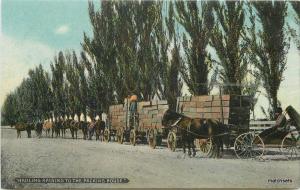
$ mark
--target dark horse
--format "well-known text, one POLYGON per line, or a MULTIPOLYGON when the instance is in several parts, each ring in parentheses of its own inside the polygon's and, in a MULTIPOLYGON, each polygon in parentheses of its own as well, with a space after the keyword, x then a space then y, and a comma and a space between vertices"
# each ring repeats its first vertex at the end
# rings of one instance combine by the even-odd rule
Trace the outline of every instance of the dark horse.
POLYGON ((35 128, 37 136, 38 137, 40 138, 42 136, 43 124, 43 123, 38 121, 35 125, 35 128))
POLYGON ((65 119, 67 120, 62 121, 61 131, 62 137, 65 137, 66 131, 68 129, 72 130, 71 129, 71 122, 74 120, 70 119, 65 119))
POLYGON ((102 139, 100 139, 100 136, 102 136, 104 132, 105 128, 105 123, 104 121, 100 119, 101 120, 97 120, 95 124, 95 130, 96 136, 96 140, 101 140, 102 142, 102 139))
POLYGON ((186 144, 188 147, 188 155, 191 156, 191 147, 193 151, 193 156, 197 155, 196 154, 194 142, 195 139, 206 139, 211 138, 213 143, 211 157, 220 157, 220 151, 224 152, 223 151, 223 146, 224 140, 228 139, 228 127, 223 124, 217 120, 211 119, 205 119, 195 118, 193 119, 183 115, 167 109, 163 117, 162 124, 168 128, 177 127, 178 131, 182 138, 182 143, 184 154, 185 152, 186 144))
POLYGON ((77 121, 78 128, 82 130, 83 135, 83 139, 86 140, 88 135, 88 122, 84 121, 79 121, 78 123, 77 121))
POLYGON ((71 120, 69 124, 71 133, 73 139, 76 138, 77 140, 77 132, 80 127, 81 122, 79 120, 78 122, 74 120, 72 120, 72 122, 71 120))
POLYGON ((96 127, 96 121, 91 121, 88 125, 87 129, 88 131, 88 140, 92 140, 92 136, 94 135, 96 127))
POLYGON ((31 130, 35 129, 34 128, 34 124, 29 123, 31 124, 22 123, 18 123, 15 125, 15 129, 17 130, 17 138, 21 138, 21 131, 25 131, 26 130, 28 137, 29 138, 31 138, 31 130))

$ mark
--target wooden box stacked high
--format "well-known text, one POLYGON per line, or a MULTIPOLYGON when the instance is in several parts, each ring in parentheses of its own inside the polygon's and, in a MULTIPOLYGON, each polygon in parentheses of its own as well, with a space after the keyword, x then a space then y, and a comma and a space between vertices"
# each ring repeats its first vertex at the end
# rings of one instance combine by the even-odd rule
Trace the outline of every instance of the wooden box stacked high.
POLYGON ((126 104, 125 106, 122 104, 117 104, 119 105, 115 105, 109 106, 109 118, 110 124, 113 129, 116 129, 121 127, 125 127, 126 125, 126 104))
POLYGON ((163 127, 162 124, 162 120, 164 112, 169 108, 168 104, 166 100, 154 100, 156 101, 143 102, 139 102, 138 105, 139 121, 139 125, 140 129, 146 129, 153 128, 160 129, 163 127))
POLYGON ((248 96, 228 95, 221 95, 223 96, 215 95, 208 96, 193 96, 177 97, 177 112, 181 113, 189 117, 194 118, 208 118, 217 119, 221 122, 223 120, 225 124, 231 124, 236 125, 240 127, 247 128, 249 127, 250 109, 250 99, 248 96))
MULTIPOLYGON (((150 128, 154 128, 158 129, 162 128, 162 118, 164 113, 169 107, 167 101, 163 100, 157 100, 153 101, 150 101, 138 102, 137 107, 138 118, 139 130, 149 129, 150 128)), ((124 105, 122 104, 117 105, 113 105, 109 107, 109 120, 112 127, 112 129, 116 129, 120 127, 124 128, 125 130, 127 122, 129 125, 129 115, 130 117, 129 109, 129 105, 127 105, 127 101, 125 99, 124 105)))

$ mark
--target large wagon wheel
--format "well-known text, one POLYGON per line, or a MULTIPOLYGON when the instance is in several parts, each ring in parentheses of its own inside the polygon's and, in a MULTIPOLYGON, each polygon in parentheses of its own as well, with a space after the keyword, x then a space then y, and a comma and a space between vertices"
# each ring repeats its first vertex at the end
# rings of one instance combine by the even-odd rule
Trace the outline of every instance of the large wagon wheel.
POLYGON ((167 139, 167 144, 169 149, 174 152, 176 148, 177 144, 177 138, 175 132, 171 132, 173 131, 169 132, 167 139))
POLYGON ((148 142, 150 147, 154 149, 156 147, 157 133, 156 129, 150 129, 148 133, 148 142))
POLYGON ((136 144, 136 132, 133 128, 130 132, 129 141, 130 139, 130 145, 131 143, 134 147, 136 144))
POLYGON ((124 134, 122 127, 121 129, 120 127, 117 131, 116 137, 117 135, 117 141, 119 144, 123 144, 124 134))
POLYGON ((243 133, 237 137, 234 143, 234 150, 238 158, 243 158, 247 159, 251 158, 262 157, 264 152, 264 143, 260 136, 253 134, 255 133, 243 133))
POLYGON ((198 139, 197 143, 198 147, 202 153, 206 156, 210 155, 209 154, 212 150, 212 139, 210 138, 206 139, 198 139))
POLYGON ((298 157, 300 153, 300 142, 299 138, 300 138, 299 134, 296 134, 292 132, 289 132, 284 138, 281 143, 280 151, 281 151, 283 155, 285 155, 287 159, 294 159, 298 157))
POLYGON ((110 136, 110 132, 108 128, 107 127, 104 131, 103 135, 104 139, 105 142, 109 142, 110 136))

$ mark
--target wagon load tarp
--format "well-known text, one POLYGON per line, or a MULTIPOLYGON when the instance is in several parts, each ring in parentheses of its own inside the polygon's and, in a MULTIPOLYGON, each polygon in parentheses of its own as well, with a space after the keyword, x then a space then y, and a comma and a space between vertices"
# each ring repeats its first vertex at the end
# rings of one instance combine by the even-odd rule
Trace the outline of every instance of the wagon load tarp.
POLYGON ((194 118, 208 118, 217 119, 221 122, 223 120, 225 124, 229 124, 236 125, 242 128, 249 129, 250 111, 250 100, 249 96, 229 95, 208 95, 206 96, 186 96, 177 98, 177 112, 181 113, 189 117, 194 118))

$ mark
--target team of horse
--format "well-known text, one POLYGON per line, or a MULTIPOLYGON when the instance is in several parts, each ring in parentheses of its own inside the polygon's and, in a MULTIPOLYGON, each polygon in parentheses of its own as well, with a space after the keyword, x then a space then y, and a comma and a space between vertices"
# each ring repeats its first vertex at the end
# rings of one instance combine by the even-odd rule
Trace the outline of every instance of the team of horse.
POLYGON ((102 136, 105 129, 105 122, 101 120, 94 120, 90 122, 82 121, 78 121, 70 119, 66 119, 68 120, 61 120, 53 121, 47 120, 43 122, 29 123, 18 123, 14 126, 17 131, 17 138, 21 138, 21 131, 27 131, 27 134, 28 138, 31 138, 31 130, 35 130, 38 138, 41 138, 43 132, 45 133, 45 137, 50 137, 54 138, 60 137, 65 138, 66 136, 66 131, 70 129, 71 136, 74 140, 78 138, 78 130, 82 130, 83 138, 84 140, 88 139, 91 140, 95 133, 96 139, 97 140, 103 140, 102 136))
POLYGON ((177 128, 178 133, 181 137, 181 141, 184 153, 186 153, 186 146, 188 149, 188 155, 195 157, 196 153, 194 141, 195 139, 199 139, 205 141, 208 139, 212 139, 212 150, 210 153, 212 157, 221 157, 223 153, 223 145, 229 145, 229 128, 218 120, 213 119, 195 118, 190 118, 186 116, 173 111, 169 109, 165 112, 162 120, 162 124, 166 127, 171 129, 172 128, 177 128))

